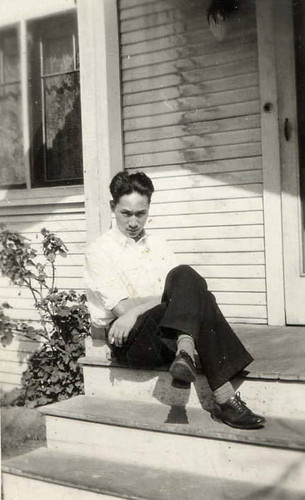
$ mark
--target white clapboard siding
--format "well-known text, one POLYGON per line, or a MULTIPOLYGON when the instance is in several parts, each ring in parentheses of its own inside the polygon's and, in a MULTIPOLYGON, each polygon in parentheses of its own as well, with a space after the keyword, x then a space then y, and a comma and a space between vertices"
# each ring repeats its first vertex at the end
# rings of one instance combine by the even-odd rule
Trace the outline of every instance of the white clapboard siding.
POLYGON ((122 96, 125 166, 130 172, 142 170, 152 178, 155 188, 147 226, 149 231, 159 234, 168 239, 180 263, 192 265, 207 281, 227 318, 233 322, 267 323, 265 278, 264 225, 262 191, 263 180, 262 175, 260 119, 255 4, 249 0, 242 2, 240 15, 230 16, 225 41, 221 44, 213 38, 207 23, 207 10, 210 4, 209 0, 154 0, 119 0, 122 85, 122 96))
POLYGON ((12 388, 20 386, 21 374, 27 369, 27 361, 32 354, 40 347, 40 343, 16 335, 14 339, 10 345, 5 347, 1 347, 0 352, 0 385, 3 391, 10 391, 12 388))
POLYGON ((253 72, 242 75, 232 77, 228 77, 220 80, 213 80, 207 83, 189 84, 179 86, 179 89, 175 86, 162 87, 162 89, 154 89, 150 91, 143 91, 142 88, 139 92, 135 92, 135 88, 133 88, 133 92, 126 95, 123 102, 126 107, 148 103, 173 100, 182 95, 185 97, 197 96, 200 91, 204 91, 213 97, 216 92, 237 90, 249 87, 253 87, 253 83, 257 78, 257 74, 253 72))
POLYGON ((138 117, 172 113, 177 112, 193 110, 194 112, 199 109, 204 109, 215 106, 248 101, 252 101, 258 99, 258 90, 254 82, 251 84, 254 86, 244 89, 231 90, 220 92, 215 92, 205 95, 203 99, 201 95, 190 96, 171 99, 165 99, 155 102, 144 104, 140 104, 125 106, 123 114, 124 118, 133 118, 138 117))
MULTIPOLYGON (((194 162, 161 166, 157 169, 153 167, 143 167, 143 170, 154 180, 154 184, 156 183, 156 179, 160 179, 173 177, 188 176, 191 174, 217 174, 227 172, 236 172, 248 170, 261 170, 262 166, 261 157, 247 157, 245 158, 239 158, 209 161, 198 163, 194 162)), ((192 129, 192 133, 194 133, 194 129, 199 125, 194 123, 192 129)), ((232 197, 236 197, 235 193, 232 197)))
POLYGON ((151 207, 150 214, 152 217, 159 216, 163 216, 166 208, 167 215, 175 215, 203 213, 207 214, 227 212, 246 211, 262 211, 262 201, 261 197, 251 198, 248 199, 246 204, 244 199, 214 200, 195 201, 183 202, 161 203, 157 204, 153 203, 151 207))
MULTIPOLYGON (((195 162, 202 161, 219 160, 227 158, 238 158, 242 157, 246 158, 250 156, 257 156, 261 155, 261 142, 246 143, 236 144, 221 146, 212 146, 193 148, 187 148, 184 150, 172 150, 167 152, 149 153, 138 155, 126 156, 125 161, 126 168, 139 168, 153 165, 158 166, 174 164, 181 162, 195 162)), ((253 176, 252 183, 262 181, 260 173, 255 176, 253 171, 252 178, 253 176)))
MULTIPOLYGON (((181 60, 187 60, 187 62, 191 55, 193 61, 195 57, 200 57, 201 62, 210 61, 212 53, 219 61, 219 52, 222 59, 224 56, 224 51, 217 46, 211 38, 208 30, 201 30, 200 34, 197 31, 197 40, 193 38, 193 43, 183 44, 178 47, 172 48, 168 48, 164 47, 156 51, 150 51, 149 65, 150 66, 167 62, 172 62, 179 59, 179 65, 181 66, 181 60), (206 52, 209 52, 209 56, 202 56, 202 43, 205 43, 206 52)), ((147 66, 147 53, 128 55, 122 58, 122 70, 147 66)), ((233 49, 241 50, 242 41, 240 36, 232 37, 231 35, 230 40, 230 46, 233 49)), ((256 37, 254 32, 251 33, 247 32, 247 43, 255 43, 256 37)), ((159 21, 161 21, 160 16, 159 21)))
POLYGON ((194 226, 198 227, 203 226, 205 227, 210 226, 221 226, 261 224, 263 223, 262 212, 257 211, 241 212, 237 212, 200 214, 172 215, 156 216, 147 222, 153 227, 163 228, 170 227, 185 227, 194 226))
POLYGON ((265 278, 246 278, 242 277, 234 278, 230 278, 224 279, 223 277, 217 278, 206 278, 205 269, 201 266, 194 266, 198 273, 205 277, 208 284, 210 290, 214 293, 219 291, 224 292, 265 292, 265 278))
MULTIPOLYGON (((179 253, 186 253, 188 252, 204 254, 224 254, 232 252, 237 253, 241 256, 244 253, 254 252, 263 253, 264 249, 264 238, 231 238, 223 239, 217 238, 219 239, 196 239, 174 240, 170 240, 169 242, 174 252, 179 253)), ((222 257, 226 258, 225 255, 222 257)))
POLYGON ((163 190, 155 191, 153 198, 153 203, 168 201, 169 202, 177 201, 208 200, 221 200, 231 198, 246 198, 248 199, 254 196, 256 197, 262 193, 262 183, 246 184, 245 183, 238 185, 221 185, 221 184, 199 188, 194 187, 189 189, 183 189, 183 187, 174 190, 166 189, 166 184, 163 190))
POLYGON ((174 112, 152 116, 138 117, 126 119, 124 121, 124 130, 139 130, 148 128, 152 129, 165 126, 175 125, 181 123, 188 125, 190 123, 197 123, 203 121, 210 121, 224 119, 229 117, 242 116, 246 114, 250 115, 259 113, 259 101, 256 100, 244 102, 223 104, 221 107, 215 106, 199 109, 192 108, 188 111, 180 112, 174 112))
MULTIPOLYGON (((26 199, 27 203, 25 205, 27 215, 33 214, 34 215, 38 215, 42 214, 46 216, 46 219, 49 219, 50 214, 79 214, 83 214, 84 209, 82 204, 78 203, 74 203, 70 205, 66 205, 58 203, 58 205, 54 204, 55 203, 50 204, 38 205, 40 204, 29 205, 29 201, 26 199)), ((14 217, 16 213, 16 207, 19 206, 15 203, 11 205, 11 201, 8 206, 0 206, 1 214, 2 218, 5 215, 12 216, 14 217)))
POLYGON ((240 304, 249 305, 266 305, 266 294, 259 292, 233 292, 229 293, 221 292, 214 292, 215 298, 216 296, 217 301, 223 305, 236 305, 240 304))
POLYGON ((174 125, 166 127, 159 127, 152 129, 147 129, 131 131, 125 131, 125 137, 126 143, 130 146, 134 143, 136 143, 149 140, 152 141, 169 138, 177 138, 186 136, 187 133, 200 135, 200 137, 204 137, 208 133, 214 133, 227 131, 253 129, 259 127, 260 123, 260 116, 254 113, 253 115, 230 118, 226 118, 215 121, 201 122, 197 122, 188 124, 187 127, 184 125, 174 125))
POLYGON ((22 362, 21 362, 14 360, 5 360, 1 362, 1 370, 5 373, 14 374, 12 373, 19 375, 20 377, 25 370, 26 370, 27 366, 27 365, 26 361, 22 362))
POLYGON ((40 346, 40 342, 28 339, 19 335, 13 339, 10 345, 5 347, 6 359, 10 359, 11 355, 8 353, 12 353, 18 350, 18 361, 23 361, 30 355, 40 346))
POLYGON ((133 156, 138 155, 141 153, 146 153, 148 146, 152 152, 161 152, 171 150, 183 150, 187 148, 199 148, 211 146, 218 146, 247 143, 247 144, 252 140, 260 143, 260 128, 252 128, 247 130, 237 131, 227 131, 223 133, 219 132, 219 133, 195 135, 187 135, 177 138, 161 139, 152 141, 132 143, 126 146, 125 149, 126 156, 133 156))
MULTIPOLYGON (((233 266, 236 262, 236 252, 225 252, 219 253, 215 252, 211 253, 183 253, 178 250, 177 257, 181 264, 217 266, 217 265, 222 266, 233 266)), ((264 265, 265 260, 264 257, 264 252, 238 252, 238 261, 240 265, 248 265, 253 266, 257 264, 264 265)))
MULTIPOLYGON (((230 89, 232 82, 231 78, 244 78, 249 75, 257 75, 257 65, 255 59, 250 59, 245 61, 242 65, 236 62, 228 63, 220 69, 217 65, 206 68, 201 68, 200 71, 195 69, 184 73, 183 78, 177 73, 161 76, 154 75, 150 78, 123 82, 122 87, 126 99, 133 94, 144 92, 152 92, 158 89, 162 91, 168 88, 177 87, 182 87, 183 95, 187 92, 187 85, 197 84, 203 87, 203 83, 207 85, 207 89, 217 88, 226 89, 230 89)), ((140 43, 134 45, 139 48, 140 43)), ((192 90, 193 95, 196 90, 192 90)))
MULTIPOLYGON (((86 225, 83 195, 72 195, 68 198, 52 196, 52 189, 45 198, 33 196, 32 201, 28 197, 23 199, 24 193, 20 190, 20 200, 14 199, 12 203, 0 204, 0 221, 6 225, 8 229, 21 233, 38 253, 37 261, 45 263, 42 253, 42 236, 40 232, 42 228, 46 228, 62 239, 68 249, 67 257, 58 256, 56 263, 56 284, 60 290, 73 288, 82 292, 84 288, 82 277, 83 273, 84 251, 86 243, 86 225)), ((26 368, 26 362, 28 358, 38 347, 40 343, 21 338, 18 334, 9 346, 0 348, 0 379, 3 390, 8 390, 16 386, 20 385, 21 375, 26 368)), ((4 310, 6 314, 16 321, 25 321, 35 327, 39 327, 39 315, 34 305, 34 301, 30 291, 23 287, 18 287, 11 284, 8 278, 0 276, 0 304, 7 302, 12 308, 4 310)), ((51 266, 47 265, 45 269, 47 275, 51 277, 51 266)))

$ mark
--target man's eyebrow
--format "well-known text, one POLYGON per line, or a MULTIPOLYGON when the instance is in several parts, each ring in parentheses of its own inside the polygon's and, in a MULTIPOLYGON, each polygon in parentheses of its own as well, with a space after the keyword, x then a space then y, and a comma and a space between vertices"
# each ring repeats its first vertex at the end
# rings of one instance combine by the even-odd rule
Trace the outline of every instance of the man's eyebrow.
POLYGON ((134 214, 139 214, 146 213, 146 209, 144 209, 137 211, 134 212, 127 209, 124 209, 124 207, 121 211, 121 213, 134 214))

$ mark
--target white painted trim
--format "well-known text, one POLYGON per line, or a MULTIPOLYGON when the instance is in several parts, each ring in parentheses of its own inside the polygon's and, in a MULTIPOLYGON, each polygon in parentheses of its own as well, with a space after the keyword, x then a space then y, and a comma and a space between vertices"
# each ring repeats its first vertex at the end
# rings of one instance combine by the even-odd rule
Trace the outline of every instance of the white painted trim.
POLYGON ((27 60, 28 56, 27 37, 26 26, 26 22, 22 20, 19 26, 19 31, 20 63, 21 94, 22 104, 22 120, 23 142, 23 156, 25 172, 25 176, 27 189, 31 188, 30 163, 29 158, 30 142, 29 119, 29 109, 28 86, 28 64, 27 60))
POLYGON ((54 14, 73 9, 77 6, 75 0, 5 0, 1 0, 0 5, 0 26, 4 26, 17 23, 23 20, 35 19, 41 17, 54 14))
POLYGON ((295 325, 304 324, 305 320, 304 300, 305 294, 305 277, 302 271, 302 239, 301 235, 302 215, 300 192, 299 162, 297 109, 296 92, 294 40, 292 1, 284 9, 277 9, 275 18, 276 26, 276 44, 278 87, 280 133, 281 144, 282 180, 282 207, 283 229, 284 268, 287 323, 295 325), (288 142, 285 138, 284 133, 285 118, 288 118, 291 128, 291 136, 288 142))
POLYGON ((120 86, 120 70, 117 9, 116 0, 79 0, 78 7, 80 58, 83 148, 84 180, 87 227, 88 240, 94 239, 102 232, 108 229, 110 224, 109 193, 109 183, 113 175, 123 169, 120 86))
POLYGON ((16 190, 4 189, 0 189, 0 206, 22 206, 26 203, 33 202, 33 204, 37 204, 37 200, 39 200, 39 204, 51 204, 53 198, 62 198, 61 203, 65 203, 74 202, 75 199, 80 202, 84 201, 84 189, 83 185, 75 185, 73 186, 49 187, 26 189, 14 189, 16 190))
POLYGON ((256 0, 259 73, 261 117, 262 147, 262 158, 264 189, 265 250, 266 254, 266 277, 268 325, 285 325, 285 318, 284 285, 283 266, 281 207, 280 141, 279 136, 276 73, 275 44, 275 38, 273 22, 274 16, 272 0, 256 0), (263 111, 265 103, 271 103, 273 109, 269 112, 263 111))

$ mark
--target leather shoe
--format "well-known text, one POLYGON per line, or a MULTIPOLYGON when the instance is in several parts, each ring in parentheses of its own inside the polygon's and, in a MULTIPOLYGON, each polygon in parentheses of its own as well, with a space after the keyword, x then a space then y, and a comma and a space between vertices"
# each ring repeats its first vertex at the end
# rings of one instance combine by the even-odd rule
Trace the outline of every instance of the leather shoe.
POLYGON ((214 420, 222 421, 224 423, 230 426, 235 428, 246 429, 252 429, 261 428, 265 422, 265 418, 254 413, 247 407, 246 403, 241 400, 240 393, 236 393, 235 396, 231 397, 227 402, 223 404, 219 404, 215 402, 213 407, 211 411, 211 415, 214 420))
POLYGON ((180 382, 188 384, 196 379, 196 368, 194 363, 192 359, 186 351, 181 350, 171 365, 169 370, 175 382, 174 386, 179 387, 179 383, 180 382))

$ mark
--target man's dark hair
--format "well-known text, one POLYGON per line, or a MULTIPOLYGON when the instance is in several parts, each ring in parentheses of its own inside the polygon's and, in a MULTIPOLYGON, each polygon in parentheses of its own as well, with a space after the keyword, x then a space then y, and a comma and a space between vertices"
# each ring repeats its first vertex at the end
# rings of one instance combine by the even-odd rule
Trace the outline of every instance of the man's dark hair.
POLYGON ((138 172, 133 174, 129 174, 128 172, 124 171, 125 172, 120 172, 114 176, 110 184, 110 190, 115 206, 119 201, 122 196, 130 194, 134 192, 147 196, 149 203, 151 200, 151 196, 154 191, 154 187, 152 181, 146 174, 142 172, 138 172))

